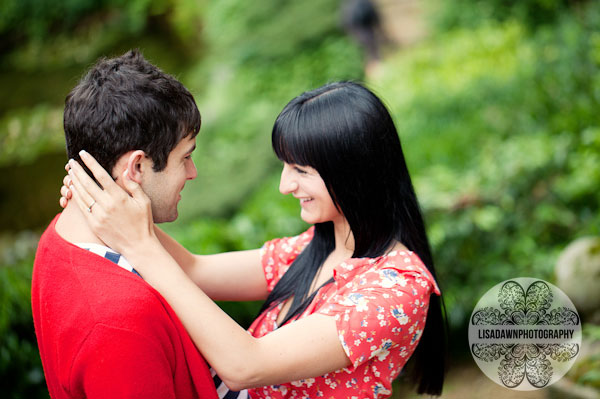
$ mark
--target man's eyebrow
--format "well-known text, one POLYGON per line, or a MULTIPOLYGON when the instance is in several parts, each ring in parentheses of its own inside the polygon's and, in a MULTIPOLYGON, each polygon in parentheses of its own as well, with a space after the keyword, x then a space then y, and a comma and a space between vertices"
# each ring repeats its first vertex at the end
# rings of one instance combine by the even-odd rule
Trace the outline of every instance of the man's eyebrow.
POLYGON ((185 153, 188 154, 189 154, 193 152, 196 148, 196 144, 194 143, 192 147, 185 153))

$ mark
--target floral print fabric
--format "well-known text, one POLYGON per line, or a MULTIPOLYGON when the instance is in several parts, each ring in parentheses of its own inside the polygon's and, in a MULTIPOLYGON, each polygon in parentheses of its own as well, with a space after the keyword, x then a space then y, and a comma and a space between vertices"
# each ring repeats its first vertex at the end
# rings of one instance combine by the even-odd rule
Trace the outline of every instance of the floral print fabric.
MULTIPOLYGON (((301 318, 316 313, 327 315, 335 318, 340 341, 348 357, 352 361, 352 366, 314 378, 249 390, 251 398, 385 398, 390 396, 392 381, 397 377, 416 347, 424 327, 431 293, 441 294, 432 276, 416 254, 410 251, 393 251, 383 256, 375 258, 349 258, 334 268, 334 283, 322 287, 301 318)), ((261 250, 262 265, 270 292, 300 253, 313 238, 314 226, 299 236, 277 239, 267 242, 261 250)), ((277 328, 275 321, 283 305, 281 304, 262 314, 251 326, 249 332, 256 337, 264 336, 277 328)))

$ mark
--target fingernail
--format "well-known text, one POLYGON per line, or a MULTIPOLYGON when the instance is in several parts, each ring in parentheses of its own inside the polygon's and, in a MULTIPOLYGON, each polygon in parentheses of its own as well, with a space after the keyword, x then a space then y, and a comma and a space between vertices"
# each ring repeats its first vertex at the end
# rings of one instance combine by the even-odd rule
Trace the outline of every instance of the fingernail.
POLYGON ((128 173, 128 168, 126 169, 125 170, 123 174, 124 177, 127 177, 128 173))
POLYGON ((85 150, 81 150, 79 153, 79 155, 83 158, 88 156, 88 154, 85 150))

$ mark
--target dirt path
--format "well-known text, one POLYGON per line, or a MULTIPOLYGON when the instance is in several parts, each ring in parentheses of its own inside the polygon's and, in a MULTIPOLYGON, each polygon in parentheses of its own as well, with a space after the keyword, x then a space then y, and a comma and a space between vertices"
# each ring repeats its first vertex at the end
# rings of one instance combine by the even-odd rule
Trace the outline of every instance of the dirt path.
MULTIPOLYGON (((444 387, 444 392, 440 399, 547 399, 546 389, 531 391, 517 391, 502 387, 491 380, 480 371, 475 364, 466 363, 450 368, 444 387)), ((393 399, 415 399, 430 398, 427 396, 420 396, 410 392, 401 390, 393 394, 393 399)))

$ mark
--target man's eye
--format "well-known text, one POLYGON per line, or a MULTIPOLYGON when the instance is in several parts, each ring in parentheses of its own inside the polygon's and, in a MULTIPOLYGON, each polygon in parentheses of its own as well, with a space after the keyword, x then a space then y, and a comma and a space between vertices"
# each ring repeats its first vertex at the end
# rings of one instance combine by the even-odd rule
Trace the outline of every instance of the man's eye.
POLYGON ((294 167, 294 169, 299 173, 304 174, 308 173, 306 171, 297 167, 294 167))

